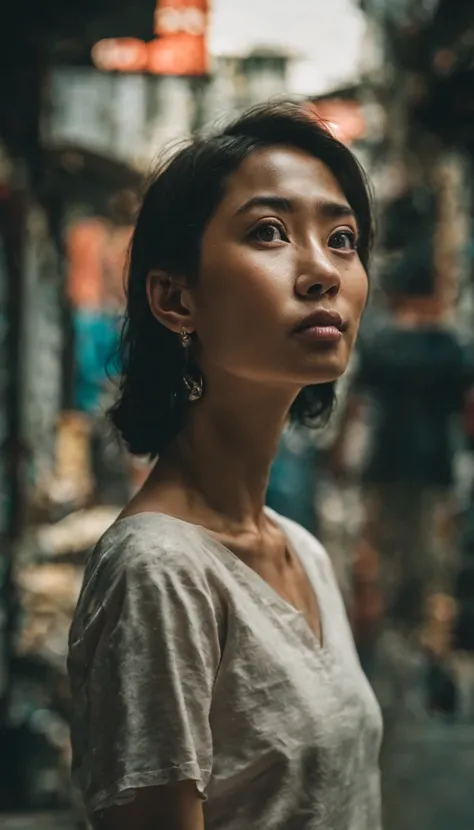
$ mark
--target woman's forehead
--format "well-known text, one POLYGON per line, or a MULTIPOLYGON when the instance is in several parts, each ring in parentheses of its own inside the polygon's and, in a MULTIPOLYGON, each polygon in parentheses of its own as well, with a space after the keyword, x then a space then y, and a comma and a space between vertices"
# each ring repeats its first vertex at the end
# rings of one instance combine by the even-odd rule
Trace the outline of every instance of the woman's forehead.
POLYGON ((319 159, 299 149, 285 146, 273 146, 257 150, 250 154, 233 174, 229 178, 222 205, 223 209, 238 209, 240 204, 258 194, 274 194, 293 200, 310 201, 335 200, 347 203, 343 190, 331 170, 319 159))

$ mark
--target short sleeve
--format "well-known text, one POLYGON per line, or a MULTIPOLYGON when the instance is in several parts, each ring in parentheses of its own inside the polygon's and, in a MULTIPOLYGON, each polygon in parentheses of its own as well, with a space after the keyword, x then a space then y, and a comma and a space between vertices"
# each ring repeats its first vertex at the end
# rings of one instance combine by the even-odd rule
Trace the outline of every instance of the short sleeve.
MULTIPOLYGON (((212 740, 209 722, 212 693, 220 658, 219 634, 214 601, 205 576, 176 554, 164 551, 150 557, 132 556, 125 566, 117 567, 103 604, 90 623, 81 629, 79 638, 74 640, 74 625, 70 639, 69 668, 73 701, 72 743, 73 747, 73 777, 82 790, 89 814, 108 806, 136 788, 169 784, 188 779, 195 780, 201 795, 209 782, 212 766, 212 740)), ((81 605, 96 605, 96 597, 84 596, 81 605)))

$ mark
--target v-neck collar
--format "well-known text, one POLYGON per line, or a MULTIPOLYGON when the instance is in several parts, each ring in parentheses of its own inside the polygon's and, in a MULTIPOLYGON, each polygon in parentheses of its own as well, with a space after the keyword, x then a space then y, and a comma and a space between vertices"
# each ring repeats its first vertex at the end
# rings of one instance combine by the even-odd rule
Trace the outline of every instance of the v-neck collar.
POLYGON ((116 524, 144 515, 150 515, 160 519, 192 528, 200 532, 226 559, 230 566, 240 571, 247 579, 252 581, 261 594, 262 590, 271 604, 286 613, 290 612, 295 618, 299 620, 310 642, 323 655, 327 650, 327 628, 324 604, 321 600, 322 591, 319 590, 319 582, 316 578, 316 567, 311 564, 311 573, 308 567, 308 558, 300 555, 296 550, 284 524, 284 518, 270 508, 265 507, 266 514, 278 527, 282 532, 289 549, 298 560, 309 582, 310 587, 313 592, 318 610, 321 633, 320 641, 309 623, 304 613, 282 597, 260 574, 249 566, 235 553, 204 526, 164 513, 152 511, 145 511, 127 516, 117 520, 116 524))
POLYGON ((226 556, 231 564, 242 572, 247 578, 252 580, 260 592, 264 591, 270 603, 285 612, 294 615, 301 623, 313 646, 315 645, 318 651, 325 652, 327 644, 326 639, 326 623, 323 607, 320 598, 320 592, 313 574, 308 572, 307 564, 296 550, 291 539, 278 514, 274 511, 266 508, 267 515, 277 525, 284 535, 285 542, 291 552, 297 559, 301 566, 313 592, 318 611, 321 634, 321 639, 318 638, 309 623, 304 613, 283 597, 258 573, 228 547, 215 537, 205 528, 201 528, 205 533, 226 556))

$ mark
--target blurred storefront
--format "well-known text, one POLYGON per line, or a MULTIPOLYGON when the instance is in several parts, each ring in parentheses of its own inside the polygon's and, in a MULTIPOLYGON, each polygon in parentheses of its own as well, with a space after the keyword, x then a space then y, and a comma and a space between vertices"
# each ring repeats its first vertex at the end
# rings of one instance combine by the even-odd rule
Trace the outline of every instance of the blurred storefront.
MULTIPOLYGON (((5 42, 8 81, 2 72, 0 115, 0 331, 1 350, 0 385, 0 533, 2 541, 0 564, 0 769, 0 809, 43 809, 75 806, 75 796, 70 786, 69 697, 66 670, 67 635, 88 551, 115 518, 144 472, 132 464, 106 426, 105 414, 117 368, 112 358, 124 304, 123 283, 127 251, 142 175, 135 158, 123 151, 134 143, 133 120, 124 117, 123 108, 132 113, 131 101, 139 105, 134 75, 107 75, 89 65, 81 65, 83 55, 102 34, 120 34, 120 27, 131 26, 135 34, 152 40, 154 4, 144 3, 130 16, 119 3, 114 10, 105 0, 94 8, 67 11, 52 2, 31 20, 31 31, 15 19, 14 50, 5 42), (106 110, 111 97, 114 101, 108 124, 106 110), (36 48, 30 54, 31 38, 36 38, 36 48)), ((162 88, 160 92, 176 109, 174 93, 162 88)), ((82 822, 79 807, 73 821, 82 822)))

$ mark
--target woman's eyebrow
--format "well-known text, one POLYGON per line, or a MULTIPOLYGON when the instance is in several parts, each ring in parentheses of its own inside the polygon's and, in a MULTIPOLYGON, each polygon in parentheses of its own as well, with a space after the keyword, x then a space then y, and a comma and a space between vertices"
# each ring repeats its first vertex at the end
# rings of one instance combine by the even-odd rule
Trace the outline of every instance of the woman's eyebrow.
POLYGON ((347 203, 334 201, 319 201, 316 206, 317 210, 326 218, 351 218, 357 221, 357 217, 356 213, 347 203))
POLYGON ((258 195, 251 198, 238 208, 234 215, 239 215, 250 210, 255 207, 259 207, 270 208, 275 210, 289 213, 295 208, 292 200, 283 197, 273 196, 258 195))
MULTIPOLYGON (((290 213, 295 210, 295 204, 294 200, 288 198, 275 196, 258 195, 251 198, 238 208, 234 215, 239 215, 249 211, 255 207, 269 208, 280 212, 290 213)), ((342 218, 351 218, 357 221, 357 217, 356 213, 347 203, 329 200, 318 200, 315 204, 315 209, 316 213, 320 213, 324 218, 335 219, 342 218)))

